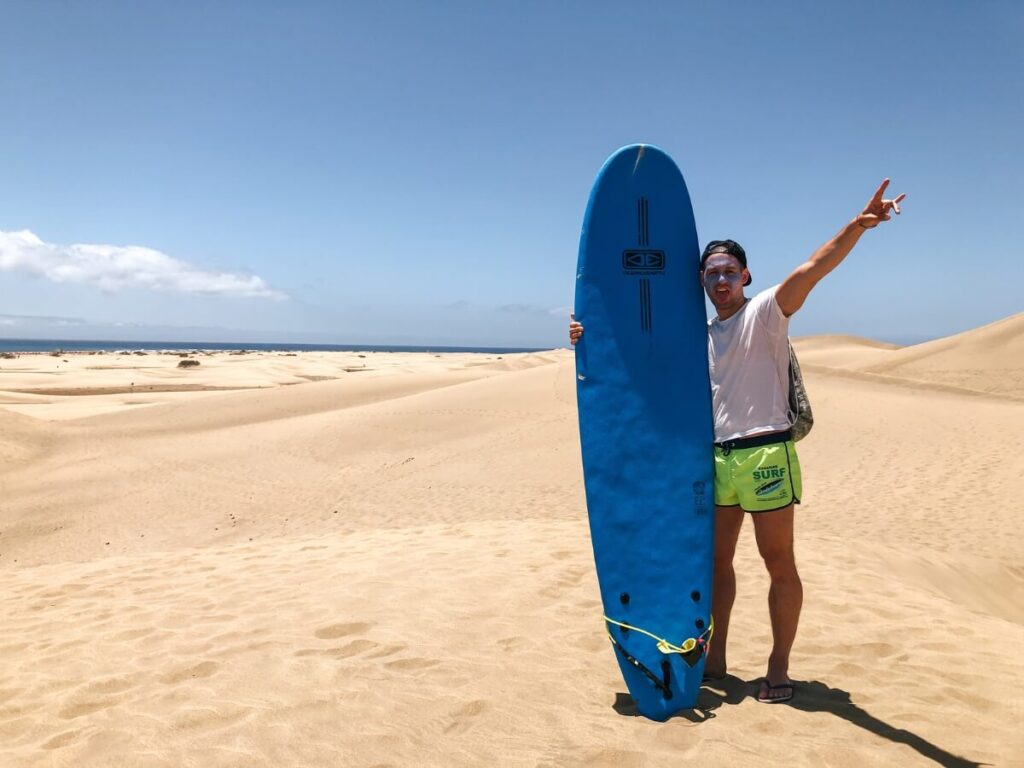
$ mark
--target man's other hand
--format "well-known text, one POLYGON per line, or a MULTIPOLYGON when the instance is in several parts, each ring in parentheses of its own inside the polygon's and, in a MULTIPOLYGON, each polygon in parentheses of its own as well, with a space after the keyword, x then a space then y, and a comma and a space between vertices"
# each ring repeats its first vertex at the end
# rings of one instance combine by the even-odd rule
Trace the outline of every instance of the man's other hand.
POLYGON ((576 321, 574 314, 570 314, 569 335, 570 344, 574 345, 578 342, 583 333, 583 328, 582 324, 576 321))

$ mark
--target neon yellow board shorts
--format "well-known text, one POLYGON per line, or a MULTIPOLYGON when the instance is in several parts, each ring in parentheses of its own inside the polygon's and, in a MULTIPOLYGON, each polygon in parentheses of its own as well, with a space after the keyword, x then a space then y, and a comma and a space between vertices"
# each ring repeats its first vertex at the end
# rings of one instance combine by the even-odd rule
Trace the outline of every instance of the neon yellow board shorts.
POLYGON ((738 506, 749 513, 766 512, 781 509, 792 503, 799 503, 802 492, 801 469, 793 440, 747 448, 725 448, 715 445, 715 505, 720 506, 738 506))

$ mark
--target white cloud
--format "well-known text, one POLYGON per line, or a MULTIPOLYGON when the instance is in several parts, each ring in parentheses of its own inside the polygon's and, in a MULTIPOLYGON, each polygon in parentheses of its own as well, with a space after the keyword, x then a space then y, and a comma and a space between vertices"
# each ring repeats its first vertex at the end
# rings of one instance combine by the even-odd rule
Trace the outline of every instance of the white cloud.
POLYGON ((286 299, 287 295, 271 288, 258 276, 235 273, 207 271, 152 249, 139 246, 120 246, 97 244, 60 245, 45 243, 29 230, 9 232, 0 231, 0 271, 16 271, 30 274, 56 282, 73 282, 93 284, 105 290, 115 291, 124 288, 136 288, 216 296, 286 299))
POLYGON ((502 312, 535 316, 539 318, 552 317, 558 317, 567 318, 573 310, 569 307, 565 306, 547 308, 542 305, 527 303, 507 303, 497 307, 498 311, 502 312))
POLYGON ((4 315, 0 315, 0 326, 13 327, 35 328, 57 326, 79 326, 84 324, 84 320, 77 318, 50 316, 4 315))

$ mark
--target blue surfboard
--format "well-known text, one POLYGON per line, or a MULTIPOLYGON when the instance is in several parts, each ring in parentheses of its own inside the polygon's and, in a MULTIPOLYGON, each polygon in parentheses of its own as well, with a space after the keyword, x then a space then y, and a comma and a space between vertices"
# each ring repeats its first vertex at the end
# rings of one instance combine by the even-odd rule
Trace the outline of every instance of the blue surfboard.
POLYGON ((659 721, 696 704, 711 628, 710 606, 714 525, 713 486, 713 435, 704 296, 699 279, 699 249, 691 203, 682 174, 667 153, 650 145, 631 145, 618 150, 606 162, 594 182, 585 216, 579 250, 574 312, 586 331, 576 347, 577 401, 588 516, 607 630, 626 684, 640 714, 659 721))

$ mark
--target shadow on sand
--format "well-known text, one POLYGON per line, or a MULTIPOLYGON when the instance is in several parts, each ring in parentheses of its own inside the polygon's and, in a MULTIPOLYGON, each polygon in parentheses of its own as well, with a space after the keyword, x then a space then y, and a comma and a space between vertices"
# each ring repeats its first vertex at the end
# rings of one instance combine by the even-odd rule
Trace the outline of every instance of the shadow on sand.
MULTIPOLYGON (((795 681, 796 691, 794 698, 788 702, 768 706, 788 706, 806 712, 826 712, 842 718, 874 735, 908 746, 924 757, 946 768, 980 768, 985 764, 972 761, 949 752, 905 729, 895 727, 875 717, 854 703, 849 692, 829 686, 819 681, 795 681)), ((728 674, 724 679, 706 683, 702 688, 695 708, 674 715, 694 723, 701 723, 716 717, 715 711, 724 705, 736 705, 748 698, 755 698, 761 680, 746 681, 728 674)), ((632 699, 627 693, 617 693, 613 708, 619 715, 636 716, 638 712, 632 699)))

